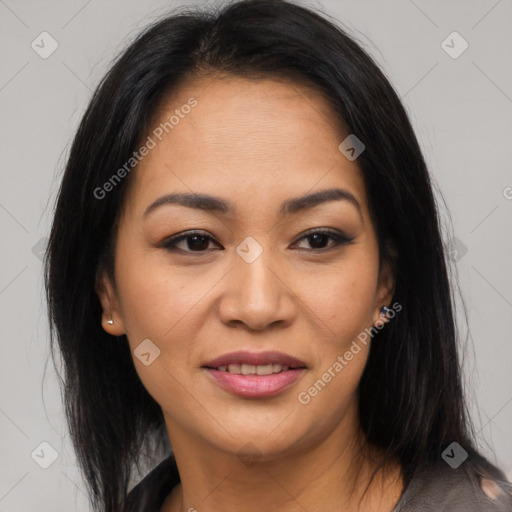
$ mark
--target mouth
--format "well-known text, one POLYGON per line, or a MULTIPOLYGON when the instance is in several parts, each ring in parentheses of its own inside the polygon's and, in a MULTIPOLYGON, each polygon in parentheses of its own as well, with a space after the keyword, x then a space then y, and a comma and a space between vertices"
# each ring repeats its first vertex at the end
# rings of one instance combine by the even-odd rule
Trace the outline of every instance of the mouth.
POLYGON ((232 363, 228 365, 222 365, 216 368, 209 368, 212 369, 237 375, 269 375, 283 372, 292 369, 296 369, 296 368, 281 364, 271 363, 264 365, 255 365, 243 363, 241 364, 232 363))
POLYGON ((267 375, 291 369, 306 368, 306 364, 297 358, 280 352, 272 351, 257 353, 246 351, 239 351, 220 356, 204 364, 203 367, 236 374, 252 375, 256 374, 261 375, 267 375))
POLYGON ((278 352, 253 353, 249 352, 237 352, 222 356, 208 362, 202 366, 213 380, 217 384, 222 388, 236 395, 245 397, 260 398, 274 396, 291 387, 306 370, 306 364, 294 357, 278 352))

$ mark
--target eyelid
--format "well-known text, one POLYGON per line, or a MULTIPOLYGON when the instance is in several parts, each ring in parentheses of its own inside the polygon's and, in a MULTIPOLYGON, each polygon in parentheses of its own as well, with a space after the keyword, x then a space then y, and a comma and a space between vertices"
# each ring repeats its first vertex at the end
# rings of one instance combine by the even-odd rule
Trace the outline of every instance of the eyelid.
POLYGON ((330 245, 322 249, 304 249, 305 251, 310 252, 315 252, 317 253, 326 252, 342 245, 352 244, 355 236, 351 237, 336 229, 328 228, 323 228, 313 228, 305 232, 300 234, 296 241, 293 244, 297 243, 304 239, 316 234, 325 235, 329 236, 331 239, 335 240, 336 243, 330 245))
MULTIPOLYGON (((292 244, 292 246, 305 239, 316 234, 326 235, 336 242, 322 249, 298 249, 311 253, 320 253, 329 251, 343 245, 352 243, 356 236, 350 237, 338 230, 331 228, 312 228, 300 234, 292 244)), ((165 239, 158 246, 171 251, 175 251, 190 254, 203 255, 210 250, 199 251, 183 250, 176 247, 176 244, 194 236, 203 236, 209 241, 222 245, 213 238, 208 232, 200 230, 189 230, 172 236, 165 239)))
POLYGON ((168 237, 158 244, 159 247, 166 249, 170 251, 174 250, 178 252, 193 254, 199 255, 204 254, 209 251, 197 251, 183 250, 174 246, 178 243, 194 236, 202 236, 211 241, 216 243, 220 245, 209 233, 204 231, 198 230, 190 230, 184 232, 173 235, 170 237, 168 237))
POLYGON ((331 236, 347 239, 353 239, 356 237, 350 237, 346 235, 341 231, 337 229, 325 227, 320 227, 316 228, 312 228, 307 230, 299 235, 298 234, 297 240, 301 240, 303 238, 316 234, 322 234, 333 235, 331 236))

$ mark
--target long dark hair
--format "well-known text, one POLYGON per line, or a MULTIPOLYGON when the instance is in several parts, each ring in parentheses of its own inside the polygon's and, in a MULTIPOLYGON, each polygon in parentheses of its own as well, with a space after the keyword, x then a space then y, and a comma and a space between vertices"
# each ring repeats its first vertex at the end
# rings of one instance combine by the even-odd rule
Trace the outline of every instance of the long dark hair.
POLYGON ((56 366, 55 339, 60 349, 64 371, 65 410, 74 446, 96 510, 106 511, 122 510, 134 466, 164 453, 166 434, 161 408, 143 386, 135 370, 126 336, 112 337, 101 328, 101 306, 94 289, 98 268, 106 269, 115 285, 113 267, 117 221, 129 175, 99 200, 94 192, 128 161, 148 131, 158 104, 183 81, 200 73, 219 72, 244 77, 284 78, 309 85, 323 94, 348 134, 355 134, 367 147, 357 160, 365 181, 371 214, 377 232, 381 261, 389 261, 395 270, 396 286, 393 302, 401 303, 404 309, 375 336, 358 391, 361 426, 368 441, 399 461, 407 483, 417 468, 438 464, 442 451, 455 440, 470 453, 470 466, 481 473, 504 479, 504 475, 476 452, 464 399, 457 349, 457 330, 454 320, 454 300, 447 264, 447 253, 441 237, 441 223, 427 166, 405 110, 389 81, 363 48, 328 16, 282 0, 245 0, 206 10, 189 7, 157 21, 140 34, 114 63, 94 93, 74 138, 59 192, 45 263, 45 284, 49 309, 52 357, 56 366))

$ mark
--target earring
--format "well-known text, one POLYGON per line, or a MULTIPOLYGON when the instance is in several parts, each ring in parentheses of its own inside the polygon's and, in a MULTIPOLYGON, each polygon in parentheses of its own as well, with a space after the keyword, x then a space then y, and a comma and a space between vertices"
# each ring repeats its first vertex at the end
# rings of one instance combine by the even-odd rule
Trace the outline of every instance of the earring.
POLYGON ((110 320, 107 320, 107 324, 112 325, 114 324, 114 322, 111 318, 110 320))
POLYGON ((380 316, 387 316, 388 311, 390 311, 390 310, 387 306, 383 306, 380 311, 380 316))

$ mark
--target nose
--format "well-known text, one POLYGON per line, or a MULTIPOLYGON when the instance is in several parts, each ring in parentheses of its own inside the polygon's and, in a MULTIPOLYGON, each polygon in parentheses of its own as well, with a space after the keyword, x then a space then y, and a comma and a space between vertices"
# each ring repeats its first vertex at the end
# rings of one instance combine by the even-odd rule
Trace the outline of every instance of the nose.
POLYGON ((236 254, 233 267, 226 277, 226 286, 219 304, 218 314, 222 322, 230 326, 242 325, 251 330, 261 331, 271 328, 282 328, 291 324, 295 317, 297 309, 297 298, 290 283, 286 283, 286 276, 280 271, 276 262, 272 262, 270 252, 264 250, 254 261, 250 262, 236 254))

